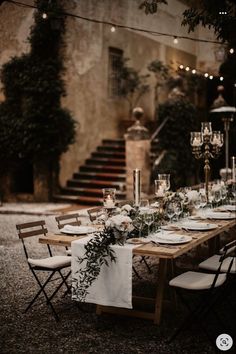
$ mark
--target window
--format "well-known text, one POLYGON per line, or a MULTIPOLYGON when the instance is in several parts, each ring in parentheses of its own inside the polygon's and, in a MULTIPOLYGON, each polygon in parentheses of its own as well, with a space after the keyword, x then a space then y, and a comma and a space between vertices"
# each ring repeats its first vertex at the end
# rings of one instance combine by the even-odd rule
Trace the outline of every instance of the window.
POLYGON ((109 50, 109 63, 108 84, 108 91, 109 97, 113 98, 121 96, 120 82, 121 64, 123 57, 123 51, 117 48, 114 48, 110 47, 109 50))

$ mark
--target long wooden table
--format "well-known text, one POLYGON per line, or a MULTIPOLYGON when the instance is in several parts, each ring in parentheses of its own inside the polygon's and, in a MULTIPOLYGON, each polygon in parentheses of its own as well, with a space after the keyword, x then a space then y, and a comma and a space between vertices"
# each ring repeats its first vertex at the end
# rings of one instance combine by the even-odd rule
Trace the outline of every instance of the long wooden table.
MULTIPOLYGON (((157 257, 159 261, 157 281, 157 289, 156 296, 153 302, 155 307, 154 312, 150 312, 131 309, 124 309, 97 305, 97 314, 101 314, 102 312, 113 313, 135 317, 139 317, 153 320, 155 324, 160 324, 163 306, 165 285, 167 276, 167 262, 175 259, 202 244, 202 243, 207 241, 209 245, 211 254, 214 250, 214 238, 224 232, 226 232, 233 228, 236 224, 236 219, 231 220, 211 220, 206 222, 212 223, 216 223, 219 227, 210 231, 189 232, 185 234, 192 236, 192 241, 188 243, 174 246, 158 246, 150 243, 141 245, 132 250, 134 255, 157 257)), ((49 234, 39 238, 39 242, 45 244, 61 246, 71 246, 71 242, 75 240, 80 239, 85 236, 73 236, 54 234, 49 234)), ((147 300, 147 298, 139 298, 138 300, 151 302, 151 299, 147 300)), ((180 231, 181 235, 184 231, 180 231)))

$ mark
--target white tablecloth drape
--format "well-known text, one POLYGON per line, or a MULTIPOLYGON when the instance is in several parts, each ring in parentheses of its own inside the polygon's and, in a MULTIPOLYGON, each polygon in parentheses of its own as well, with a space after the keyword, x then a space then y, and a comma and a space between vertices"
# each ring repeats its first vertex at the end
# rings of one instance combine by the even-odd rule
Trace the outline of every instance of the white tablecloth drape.
MULTIPOLYGON (((99 275, 89 289, 89 292, 85 299, 85 302, 108 306, 128 308, 132 308, 132 249, 138 245, 126 244, 123 246, 116 245, 110 246, 114 249, 116 257, 116 262, 109 262, 109 266, 103 265, 99 275)), ((90 240, 91 236, 86 237, 72 242, 72 279, 78 279, 78 273, 80 269, 85 267, 85 263, 79 264, 78 257, 84 257, 84 245, 90 240)), ((72 299, 77 300, 76 296, 72 293, 72 299)))

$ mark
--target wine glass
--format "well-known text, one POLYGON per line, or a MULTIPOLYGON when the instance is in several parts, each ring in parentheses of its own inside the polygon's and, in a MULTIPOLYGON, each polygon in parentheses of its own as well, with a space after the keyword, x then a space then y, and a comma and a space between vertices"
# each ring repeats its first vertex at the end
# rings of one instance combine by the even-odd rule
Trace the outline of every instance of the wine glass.
POLYGON ((144 224, 144 219, 142 214, 138 213, 135 218, 133 222, 133 226, 137 229, 139 233, 139 237, 141 237, 143 228, 144 228, 145 222, 144 224))
POLYGON ((207 201, 206 194, 204 193, 200 193, 199 195, 199 199, 200 209, 202 210, 201 214, 203 214, 203 210, 206 206, 207 205, 207 201))
POLYGON ((154 221, 154 216, 152 212, 147 212, 144 216, 144 221, 147 226, 148 226, 148 235, 146 236, 149 236, 150 232, 150 227, 154 221))
POLYGON ((180 216, 183 210, 183 207, 181 202, 179 201, 175 201, 174 204, 174 208, 175 214, 177 218, 177 221, 179 221, 180 216))
POLYGON ((172 223, 172 220, 175 215, 175 208, 174 203, 170 202, 169 202, 166 207, 166 214, 169 219, 170 223, 172 223))

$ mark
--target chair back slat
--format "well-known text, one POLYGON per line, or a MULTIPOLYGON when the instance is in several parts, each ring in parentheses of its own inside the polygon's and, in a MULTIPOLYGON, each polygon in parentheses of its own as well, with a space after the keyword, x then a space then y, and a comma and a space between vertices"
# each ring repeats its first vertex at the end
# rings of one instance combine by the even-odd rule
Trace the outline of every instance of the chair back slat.
POLYGON ((66 214, 55 217, 56 222, 57 220, 58 228, 60 229, 64 227, 66 225, 78 226, 81 225, 81 221, 79 219, 79 214, 77 213, 73 213, 75 214, 66 214))
MULTIPOLYGON (((236 240, 234 240, 225 245, 223 249, 223 253, 219 259, 219 266, 215 274, 215 275, 211 288, 214 288, 215 286, 220 273, 221 273, 221 270, 223 262, 228 256, 228 250, 236 246, 236 240)), ((233 263, 234 259, 232 256, 232 259, 229 264, 227 271, 225 273, 228 275, 230 273, 233 263)), ((235 249, 236 251, 236 248, 235 249)))
POLYGON ((19 238, 22 239, 29 237, 41 235, 46 235, 46 234, 48 231, 46 227, 45 226, 45 222, 44 220, 40 220, 38 221, 33 222, 18 224, 16 226, 16 230, 17 228, 19 238))
POLYGON ((45 228, 44 228, 37 230, 33 230, 25 232, 21 232, 20 230, 19 234, 19 238, 21 238, 21 239, 33 236, 42 235, 44 235, 49 231, 45 228))
POLYGON ((44 220, 40 220, 38 221, 25 223, 19 224, 16 225, 17 230, 21 230, 22 229, 35 227, 39 226, 43 226, 45 225, 45 221, 44 220))
POLYGON ((97 217, 99 212, 102 211, 102 207, 93 207, 95 208, 88 209, 87 212, 89 216, 91 222, 92 221, 96 220, 97 217))

